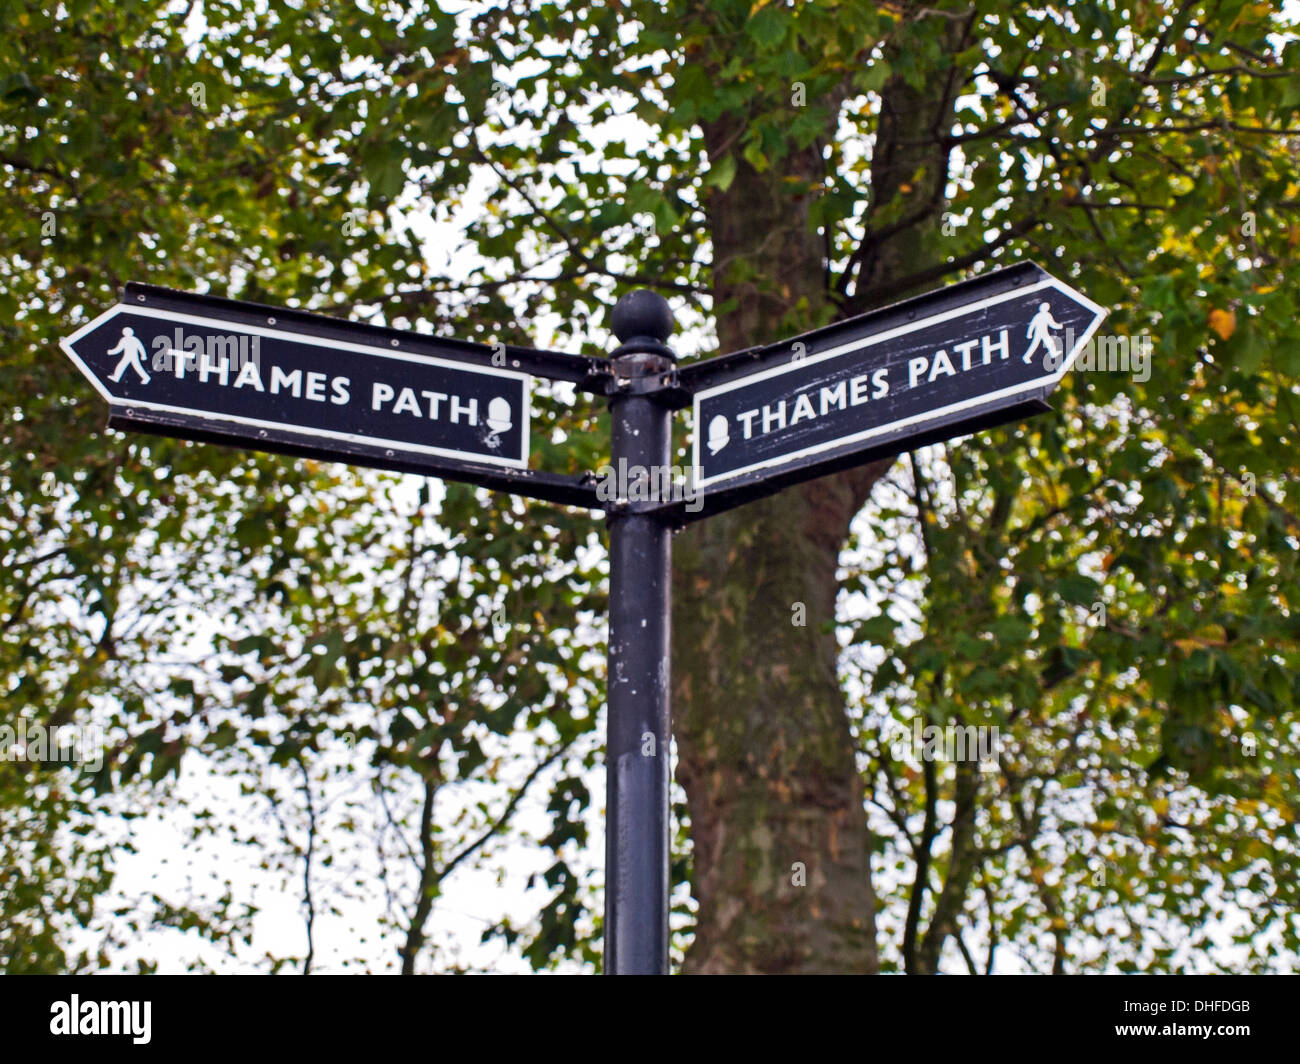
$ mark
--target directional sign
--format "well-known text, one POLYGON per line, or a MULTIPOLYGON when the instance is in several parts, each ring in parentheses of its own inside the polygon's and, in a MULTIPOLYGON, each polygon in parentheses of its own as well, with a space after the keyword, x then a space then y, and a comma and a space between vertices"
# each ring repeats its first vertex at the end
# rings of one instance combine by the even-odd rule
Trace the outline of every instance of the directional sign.
POLYGON ((876 457, 1021 417, 1046 408, 1046 400, 1105 317, 1102 308, 1029 262, 773 345, 699 363, 681 370, 680 381, 694 396, 696 486, 708 495, 737 491, 771 480, 770 490, 876 457))
POLYGON ((110 425, 442 476, 589 506, 592 492, 572 479, 528 471, 531 374, 580 382, 592 370, 589 359, 503 345, 495 347, 361 325, 318 315, 129 285, 124 299, 62 342, 64 349, 110 405, 110 425))

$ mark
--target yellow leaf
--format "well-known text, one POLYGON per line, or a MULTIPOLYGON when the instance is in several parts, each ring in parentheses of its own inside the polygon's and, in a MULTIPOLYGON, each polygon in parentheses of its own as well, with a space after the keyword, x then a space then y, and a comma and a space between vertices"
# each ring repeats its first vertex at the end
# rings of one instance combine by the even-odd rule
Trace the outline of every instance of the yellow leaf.
POLYGON ((1295 822, 1295 812, 1288 801, 1286 793, 1279 779, 1275 776, 1270 774, 1265 781, 1263 789, 1265 802, 1273 809, 1288 823, 1295 822))
POLYGON ((1202 627, 1195 634, 1196 641, 1202 646, 1226 646, 1226 632, 1222 625, 1210 624, 1202 627))
POLYGON ((1221 339, 1226 341, 1233 335, 1236 325, 1236 316, 1233 310, 1224 310, 1215 308, 1209 313, 1209 326, 1221 339))

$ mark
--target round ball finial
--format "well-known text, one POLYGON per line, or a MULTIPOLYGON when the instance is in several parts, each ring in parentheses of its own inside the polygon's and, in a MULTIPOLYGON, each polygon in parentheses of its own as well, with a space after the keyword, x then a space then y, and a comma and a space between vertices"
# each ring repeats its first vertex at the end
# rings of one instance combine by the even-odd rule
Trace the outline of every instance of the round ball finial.
POLYGON ((648 338, 663 344, 674 331, 674 322, 668 301, 655 292, 643 289, 631 292, 621 297, 611 312, 610 325, 613 332, 620 342, 627 343, 636 338, 648 338))

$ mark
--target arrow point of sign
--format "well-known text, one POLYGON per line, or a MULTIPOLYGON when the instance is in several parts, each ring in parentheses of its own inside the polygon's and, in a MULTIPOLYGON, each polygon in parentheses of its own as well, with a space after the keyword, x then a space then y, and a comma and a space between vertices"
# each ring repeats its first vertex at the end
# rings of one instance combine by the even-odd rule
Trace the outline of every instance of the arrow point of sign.
POLYGON ((1109 312, 1069 285, 1049 275, 1045 275, 1045 283, 1056 290, 1067 299, 1090 312, 1092 316, 1081 333, 1076 335, 1072 327, 1066 332, 1066 340, 1074 340, 1069 349, 1064 352, 1060 363, 1047 378, 1054 389, 1064 378, 1065 374, 1071 370, 1077 361, 1080 354, 1086 349, 1109 312))

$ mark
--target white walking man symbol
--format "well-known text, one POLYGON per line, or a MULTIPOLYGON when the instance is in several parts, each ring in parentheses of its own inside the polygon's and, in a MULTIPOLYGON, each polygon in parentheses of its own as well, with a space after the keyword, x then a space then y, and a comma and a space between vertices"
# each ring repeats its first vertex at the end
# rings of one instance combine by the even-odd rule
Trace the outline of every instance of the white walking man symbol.
POLYGON ((1052 317, 1049 302, 1040 302, 1038 311, 1029 322, 1026 335, 1033 341, 1023 357, 1024 363, 1029 363, 1034 352, 1041 342, 1047 349, 1048 353, 1044 360, 1045 368, 1054 369, 1061 357, 1059 342, 1051 334, 1051 329, 1060 329, 1064 327, 1052 317))
POLYGON ((121 378, 128 368, 134 369, 145 385, 149 384, 151 378, 145 369, 142 361, 146 353, 144 345, 134 335, 132 327, 123 327, 122 336, 117 345, 108 351, 109 356, 122 352, 122 357, 109 380, 115 383, 120 382, 121 378))

